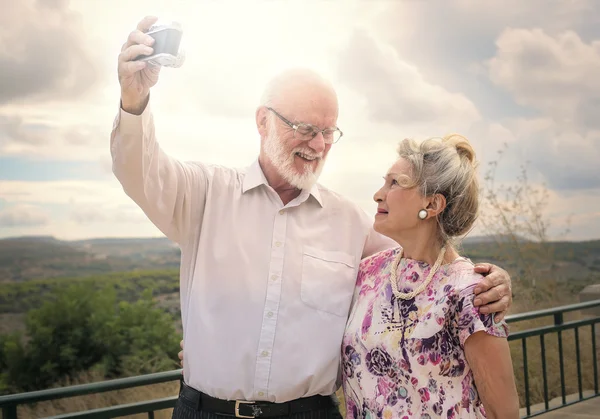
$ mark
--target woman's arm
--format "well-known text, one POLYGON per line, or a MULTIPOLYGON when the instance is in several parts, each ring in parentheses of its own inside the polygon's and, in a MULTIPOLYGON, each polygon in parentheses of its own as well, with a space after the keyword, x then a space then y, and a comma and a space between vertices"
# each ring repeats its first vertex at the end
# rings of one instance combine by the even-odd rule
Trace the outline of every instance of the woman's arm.
POLYGON ((464 348, 467 361, 473 372, 475 382, 477 389, 489 418, 515 419, 519 418, 519 401, 516 388, 510 351, 506 338, 493 336, 481 330, 469 336, 464 343, 464 348))

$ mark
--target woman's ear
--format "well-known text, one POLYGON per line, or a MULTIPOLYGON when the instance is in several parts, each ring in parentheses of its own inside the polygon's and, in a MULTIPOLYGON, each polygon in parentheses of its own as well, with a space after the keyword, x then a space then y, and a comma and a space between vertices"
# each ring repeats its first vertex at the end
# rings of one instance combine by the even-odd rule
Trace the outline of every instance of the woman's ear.
POLYGON ((432 216, 436 216, 440 214, 445 208, 447 204, 445 196, 441 194, 435 194, 427 199, 429 202, 426 208, 427 208, 432 216))

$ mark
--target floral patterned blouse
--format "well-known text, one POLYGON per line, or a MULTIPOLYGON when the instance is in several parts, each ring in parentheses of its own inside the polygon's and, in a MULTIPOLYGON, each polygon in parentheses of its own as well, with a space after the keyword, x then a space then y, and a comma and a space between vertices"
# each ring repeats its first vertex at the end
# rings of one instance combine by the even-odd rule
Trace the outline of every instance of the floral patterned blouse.
MULTIPOLYGON (((452 263, 441 266, 426 289, 414 298, 407 300, 396 299, 391 289, 390 278, 391 265, 400 248, 381 252, 363 260, 360 266, 353 304, 343 340, 343 384, 348 418, 384 419, 399 418, 474 418, 487 417, 476 388, 472 372, 468 365, 464 351, 464 342, 472 334, 481 330, 498 337, 508 337, 508 328, 504 322, 494 323, 492 315, 481 315, 472 303, 474 297, 473 290, 482 277, 474 272, 473 266, 467 259, 459 258, 452 263)), ((409 293, 429 275, 430 266, 424 262, 403 258, 398 269, 398 290, 409 293)))

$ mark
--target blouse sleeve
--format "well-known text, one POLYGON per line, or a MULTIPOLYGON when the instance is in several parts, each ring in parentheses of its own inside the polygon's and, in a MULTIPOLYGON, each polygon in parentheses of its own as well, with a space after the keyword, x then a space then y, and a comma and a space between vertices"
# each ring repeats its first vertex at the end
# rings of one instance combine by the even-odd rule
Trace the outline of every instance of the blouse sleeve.
POLYGON ((475 295, 473 291, 475 287, 480 281, 482 277, 473 275, 468 275, 462 283, 461 291, 459 293, 457 310, 458 320, 458 328, 460 344, 464 349, 464 344, 468 337, 477 332, 483 331, 493 336, 506 338, 509 334, 509 328, 505 321, 495 322, 494 318, 494 314, 484 314, 479 312, 479 308, 473 305, 475 295))

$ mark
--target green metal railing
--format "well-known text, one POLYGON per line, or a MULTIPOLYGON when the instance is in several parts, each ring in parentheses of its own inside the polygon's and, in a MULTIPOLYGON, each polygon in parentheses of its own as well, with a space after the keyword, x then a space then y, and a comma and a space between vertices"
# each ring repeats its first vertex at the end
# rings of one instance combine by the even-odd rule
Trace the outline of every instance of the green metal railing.
MULTIPOLYGON (((38 391, 17 394, 0 397, 0 405, 3 415, 3 419, 17 419, 17 406, 22 405, 27 405, 44 401, 66 398, 90 394, 94 394, 180 380, 182 369, 177 370, 111 380, 99 382, 38 391)), ((73 419, 77 418, 98 419, 114 418, 134 414, 147 413, 149 419, 154 419, 154 412, 174 407, 177 396, 166 398, 91 410, 54 416, 46 419, 73 419)))
POLYGON ((521 345, 523 364, 526 415, 522 418, 530 418, 599 396, 598 355, 597 346, 596 325, 600 323, 600 316, 596 315, 586 319, 567 322, 564 322, 564 314, 570 312, 593 308, 600 307, 600 299, 587 302, 507 316, 507 323, 513 323, 553 316, 554 324, 511 333, 508 340, 513 341, 521 340, 521 345), (533 412, 530 400, 529 369, 527 345, 528 339, 539 338, 543 386, 543 408, 533 412), (550 407, 548 381, 546 343, 546 335, 557 334, 560 382, 561 392, 561 403, 556 406, 550 407), (574 335, 578 388, 577 399, 567 402, 565 379, 565 360, 564 355, 563 332, 573 329, 574 335), (580 338, 580 328, 590 326, 592 363, 587 368, 592 368, 594 387, 591 395, 584 397, 583 392, 580 338))
MULTIPOLYGON (((514 323, 552 316, 554 324, 511 333, 509 341, 521 340, 522 346, 526 414, 523 418, 532 417, 599 396, 596 333, 595 326, 600 323, 600 316, 564 323, 564 313, 600 307, 600 299, 588 302, 507 316, 507 323, 514 323), (533 412, 530 405, 529 368, 527 352, 527 341, 537 337, 540 341, 544 395, 543 409, 533 412), (562 402, 557 406, 550 407, 546 359, 546 337, 550 334, 557 334, 562 402), (566 402, 563 336, 563 331, 574 330, 578 385, 578 396, 576 400, 566 402), (592 365, 585 367, 593 369, 594 388, 592 394, 584 397, 582 379, 581 350, 579 339, 579 330, 587 325, 591 328, 592 365)), ((0 406, 4 419, 18 419, 16 407, 45 401, 105 392, 180 380, 181 370, 170 371, 87 384, 9 395, 0 397, 0 406)), ((108 419, 129 415, 147 413, 149 419, 153 419, 156 411, 173 408, 178 397, 175 395, 171 397, 59 415, 46 419, 73 419, 77 418, 96 419, 108 419)))

